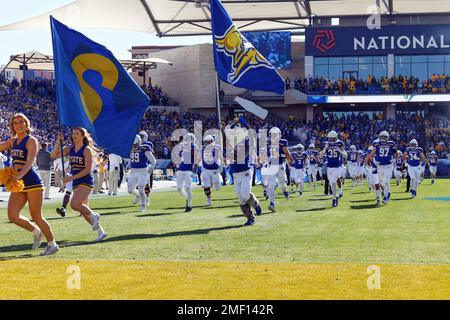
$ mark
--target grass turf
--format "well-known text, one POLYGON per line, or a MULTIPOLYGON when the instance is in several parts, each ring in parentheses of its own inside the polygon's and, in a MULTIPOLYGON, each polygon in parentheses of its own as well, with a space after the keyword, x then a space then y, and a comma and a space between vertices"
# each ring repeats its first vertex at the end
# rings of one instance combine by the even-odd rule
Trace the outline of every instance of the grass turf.
MULTIPOLYGON (((8 222, 5 209, 0 209, 0 280, 0 298, 144 298, 193 299, 222 298, 226 299, 361 298, 444 298, 450 296, 450 278, 442 276, 450 273, 449 201, 424 200, 430 197, 448 197, 450 180, 439 180, 432 187, 427 179, 419 188, 418 198, 413 200, 404 190, 404 186, 392 186, 392 201, 387 205, 375 208, 373 193, 368 193, 366 186, 350 190, 348 180, 344 196, 338 208, 331 208, 330 197, 322 196, 322 187, 313 193, 308 188, 301 199, 294 194, 289 201, 278 193, 276 213, 268 213, 266 201, 261 201, 263 213, 252 227, 244 227, 245 218, 241 214, 231 186, 214 193, 214 208, 202 207, 206 200, 201 190, 194 190, 193 213, 184 213, 184 200, 176 192, 156 193, 152 195, 149 212, 140 213, 137 207, 131 206, 131 197, 92 199, 91 207, 103 215, 101 222, 110 237, 102 243, 92 243, 96 236, 85 221, 70 211, 64 220, 54 212, 56 205, 45 205, 44 212, 62 249, 55 256, 43 258, 31 250, 31 235, 8 222), (95 291, 68 292, 65 284, 67 265, 78 264, 82 266, 84 288, 94 287, 95 291), (382 265, 384 291, 368 292, 366 284, 368 266, 373 264, 382 265), (29 288, 27 282, 41 279, 40 286, 29 288), (247 290, 238 290, 240 281, 245 281, 247 290), (97 290, 100 283, 105 289, 97 290), (219 288, 224 295, 217 295, 219 288)), ((262 192, 260 187, 255 187, 254 191, 259 197, 262 192)))

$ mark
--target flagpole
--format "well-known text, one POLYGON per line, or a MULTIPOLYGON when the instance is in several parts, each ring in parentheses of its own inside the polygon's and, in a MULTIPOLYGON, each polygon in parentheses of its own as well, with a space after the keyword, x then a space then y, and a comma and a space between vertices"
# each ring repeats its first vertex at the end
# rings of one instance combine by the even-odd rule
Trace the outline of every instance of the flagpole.
MULTIPOLYGON (((63 141, 64 140, 60 141, 60 148, 61 156, 62 166, 62 170, 63 178, 65 178, 65 174, 64 161, 63 141)), ((60 133, 62 136, 62 127, 61 122, 59 122, 59 127, 60 133)), ((58 138, 59 140, 59 137, 58 138)))
POLYGON ((220 96, 220 79, 218 74, 217 72, 215 73, 216 77, 216 113, 218 129, 220 130, 221 128, 221 112, 220 107, 221 109, 220 96))

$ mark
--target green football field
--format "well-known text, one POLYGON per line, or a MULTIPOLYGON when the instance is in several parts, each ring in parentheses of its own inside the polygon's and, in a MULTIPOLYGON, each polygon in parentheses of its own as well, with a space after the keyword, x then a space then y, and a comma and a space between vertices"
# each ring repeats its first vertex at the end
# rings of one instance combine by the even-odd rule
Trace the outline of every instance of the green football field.
MULTIPOLYGON (((272 213, 267 210, 268 202, 262 200, 263 214, 257 218, 255 225, 248 227, 242 226, 246 219, 241 215, 232 186, 213 193, 214 206, 208 209, 202 189, 194 190, 193 209, 192 213, 184 213, 185 202, 177 192, 162 192, 152 194, 150 207, 147 212, 139 212, 139 207, 131 205, 132 197, 117 197, 92 200, 91 207, 102 215, 101 224, 110 236, 102 243, 93 243, 96 235, 83 219, 69 209, 67 218, 60 218, 55 212, 56 205, 45 205, 45 215, 51 224, 61 249, 55 256, 44 258, 39 257, 39 252, 31 251, 31 235, 6 220, 6 209, 0 209, 0 265, 9 266, 11 272, 29 263, 38 268, 52 262, 93 260, 126 261, 131 269, 142 261, 188 263, 232 263, 238 266, 245 263, 260 263, 273 266, 321 265, 366 266, 375 264, 388 265, 450 266, 450 200, 450 180, 438 180, 433 186, 428 179, 420 185, 417 198, 412 200, 409 193, 404 193, 405 185, 396 186, 393 181, 391 203, 376 208, 373 193, 369 193, 366 186, 351 189, 347 179, 344 197, 337 208, 332 208, 330 196, 323 196, 323 187, 319 185, 315 192, 307 188, 302 198, 294 195, 287 201, 279 191, 277 197, 277 212, 272 213), (430 197, 442 199, 426 200, 430 197)), ((263 191, 258 185, 252 190, 261 200, 263 191)), ((291 271, 286 271, 287 279, 291 271)))

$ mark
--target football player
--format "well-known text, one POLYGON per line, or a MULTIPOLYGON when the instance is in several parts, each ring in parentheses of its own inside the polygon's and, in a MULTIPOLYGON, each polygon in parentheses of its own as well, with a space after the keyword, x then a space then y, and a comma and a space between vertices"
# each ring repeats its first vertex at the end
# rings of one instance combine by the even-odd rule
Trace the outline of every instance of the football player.
POLYGON ((221 178, 220 174, 223 169, 221 165, 222 161, 222 147, 215 143, 215 138, 211 135, 206 135, 203 140, 205 145, 202 148, 202 164, 201 179, 204 192, 207 198, 207 205, 212 207, 211 187, 214 186, 215 190, 218 191, 221 185, 221 178))
POLYGON ((321 153, 326 159, 327 163, 327 175, 331 188, 333 197, 332 202, 333 207, 338 207, 338 198, 337 193, 338 181, 342 175, 342 164, 344 159, 347 155, 344 149, 344 145, 342 141, 338 140, 338 134, 334 131, 330 131, 327 136, 328 140, 328 143, 326 143, 324 148, 321 153))
POLYGON ((374 147, 369 155, 371 162, 374 158, 378 166, 377 170, 379 175, 380 180, 380 184, 383 190, 383 203, 389 203, 391 194, 390 191, 390 180, 392 176, 393 172, 393 164, 397 156, 396 153, 395 143, 389 139, 389 135, 387 131, 383 131, 379 134, 379 138, 373 141, 373 147, 374 147))
POLYGON ((417 194, 418 185, 420 180, 420 161, 426 162, 426 160, 422 148, 418 146, 418 143, 416 139, 412 139, 409 144, 409 146, 406 150, 404 154, 404 160, 407 161, 408 167, 408 173, 411 179, 411 190, 412 198, 416 198, 417 194))

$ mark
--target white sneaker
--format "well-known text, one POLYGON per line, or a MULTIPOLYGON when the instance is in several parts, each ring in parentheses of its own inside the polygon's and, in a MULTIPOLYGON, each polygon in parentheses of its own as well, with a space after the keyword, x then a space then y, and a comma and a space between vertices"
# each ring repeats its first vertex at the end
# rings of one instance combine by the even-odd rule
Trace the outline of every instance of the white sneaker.
POLYGON ((58 250, 59 252, 59 246, 57 245, 53 246, 47 246, 45 250, 39 254, 42 256, 51 255, 57 252, 58 250))
POLYGON ((96 213, 93 213, 91 216, 92 228, 94 231, 98 229, 99 225, 100 215, 96 213))
POLYGON ((139 196, 135 196, 135 198, 132 204, 133 205, 137 205, 140 200, 140 197, 139 196))
POLYGON ((207 206, 212 206, 213 205, 212 200, 213 199, 209 198, 207 200, 207 206))
POLYGON ((95 241, 98 242, 104 240, 108 236, 106 232, 103 232, 105 233, 101 233, 100 236, 99 234, 95 241))
POLYGON ((32 250, 35 250, 39 248, 41 244, 41 241, 43 233, 41 231, 38 235, 34 236, 34 241, 32 246, 32 250))

